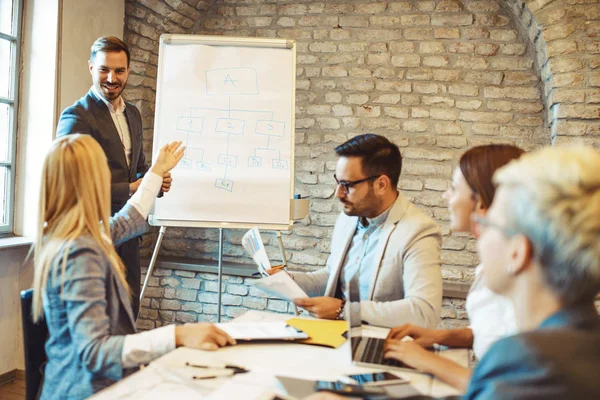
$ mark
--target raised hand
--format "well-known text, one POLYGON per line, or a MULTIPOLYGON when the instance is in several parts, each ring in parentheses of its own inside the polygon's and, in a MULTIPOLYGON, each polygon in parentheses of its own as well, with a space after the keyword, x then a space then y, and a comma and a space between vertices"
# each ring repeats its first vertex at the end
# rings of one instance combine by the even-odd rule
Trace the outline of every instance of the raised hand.
POLYGON ((183 157, 185 149, 185 146, 181 146, 182 142, 180 141, 176 141, 165 145, 160 149, 156 160, 152 166, 151 171, 163 177, 168 172, 176 166, 183 157))

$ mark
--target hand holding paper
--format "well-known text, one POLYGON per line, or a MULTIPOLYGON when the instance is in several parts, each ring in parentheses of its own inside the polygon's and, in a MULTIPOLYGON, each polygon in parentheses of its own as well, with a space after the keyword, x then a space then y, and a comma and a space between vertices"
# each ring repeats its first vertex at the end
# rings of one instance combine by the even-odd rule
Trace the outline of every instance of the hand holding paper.
POLYGON ((254 281, 252 285, 270 295, 284 299, 288 301, 292 301, 297 298, 308 298, 308 296, 288 274, 282 271, 276 274, 254 281))
POLYGON ((276 267, 272 270, 258 228, 254 227, 245 234, 242 239, 242 245, 252 257, 258 267, 259 272, 265 277, 252 283, 255 287, 273 296, 291 301, 296 298, 309 298, 306 294, 289 275, 280 268, 276 267), (274 273, 279 269, 281 273, 274 273))

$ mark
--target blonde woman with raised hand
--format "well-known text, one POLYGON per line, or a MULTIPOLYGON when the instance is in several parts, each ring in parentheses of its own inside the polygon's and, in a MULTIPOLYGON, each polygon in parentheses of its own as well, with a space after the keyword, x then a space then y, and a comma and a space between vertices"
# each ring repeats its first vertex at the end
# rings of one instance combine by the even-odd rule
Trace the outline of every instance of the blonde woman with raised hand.
POLYGON ((36 321, 44 317, 50 333, 45 347, 48 358, 41 395, 41 399, 84 399, 120 379, 142 363, 146 363, 181 345, 208 350, 235 343, 228 335, 211 324, 170 325, 142 333, 136 333, 131 305, 130 292, 125 279, 123 264, 113 246, 144 233, 147 227, 145 220, 161 187, 162 177, 180 161, 185 151, 180 142, 173 142, 162 147, 153 166, 143 180, 138 190, 119 213, 110 218, 110 171, 102 148, 91 136, 77 134, 60 138, 54 141, 44 161, 38 221, 38 235, 34 249, 34 282, 33 317, 36 321))
MULTIPOLYGON (((473 348, 477 358, 481 359, 491 344, 499 339, 515 332, 516 328, 513 306, 509 300, 490 291, 482 282, 481 265, 476 268, 475 278, 466 300, 466 308, 471 324, 468 328, 448 329, 429 329, 409 324, 393 328, 388 336, 386 357, 399 360, 415 368, 433 375, 463 392, 467 389, 472 370, 424 349, 437 344, 461 348, 473 348), (415 341, 402 341, 405 336, 411 337, 415 341)), ((458 165, 454 172, 451 186, 444 194, 450 216, 450 230, 455 233, 470 233, 479 236, 470 218, 473 214, 482 216, 486 214, 494 198, 495 188, 492 178, 496 170, 522 155, 524 150, 509 144, 492 144, 470 148, 460 157, 458 165)))

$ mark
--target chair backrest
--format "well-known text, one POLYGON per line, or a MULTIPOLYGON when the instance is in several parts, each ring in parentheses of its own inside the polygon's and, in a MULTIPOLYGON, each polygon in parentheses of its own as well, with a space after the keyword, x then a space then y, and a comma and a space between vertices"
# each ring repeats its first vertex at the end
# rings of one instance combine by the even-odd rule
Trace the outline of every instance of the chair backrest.
POLYGON ((21 311, 23 331, 25 362, 26 396, 26 400, 32 400, 36 399, 42 380, 42 365, 48 360, 45 351, 45 345, 48 335, 48 330, 45 320, 34 323, 32 317, 32 305, 33 289, 22 290, 20 294, 21 300, 21 311))

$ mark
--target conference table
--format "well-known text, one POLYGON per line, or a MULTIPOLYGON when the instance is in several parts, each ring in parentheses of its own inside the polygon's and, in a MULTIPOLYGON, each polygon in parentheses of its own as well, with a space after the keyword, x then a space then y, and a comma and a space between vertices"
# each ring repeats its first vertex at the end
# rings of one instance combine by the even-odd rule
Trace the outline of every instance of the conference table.
MULTIPOLYGON (((204 351, 181 347, 155 360, 146 367, 93 396, 94 400, 141 398, 145 400, 158 399, 241 399, 253 400, 293 399, 277 377, 286 377, 310 380, 335 380, 344 375, 378 371, 378 369, 355 366, 351 362, 350 345, 348 341, 336 349, 290 342, 244 343, 214 351, 204 351), (219 368, 227 364, 245 367, 249 372, 232 375, 232 371, 219 368), (189 367, 186 363, 215 366, 209 369, 189 367)), ((426 374, 405 370, 392 371, 410 382, 403 387, 431 396, 440 397, 459 394, 457 390, 426 374)), ((277 321, 290 319, 293 315, 251 310, 228 323, 246 322, 277 321)), ((442 356, 451 359, 462 365, 468 366, 468 349, 448 349, 438 352, 442 356)), ((364 326, 363 330, 368 336, 385 337, 389 329, 377 327, 364 326)))

